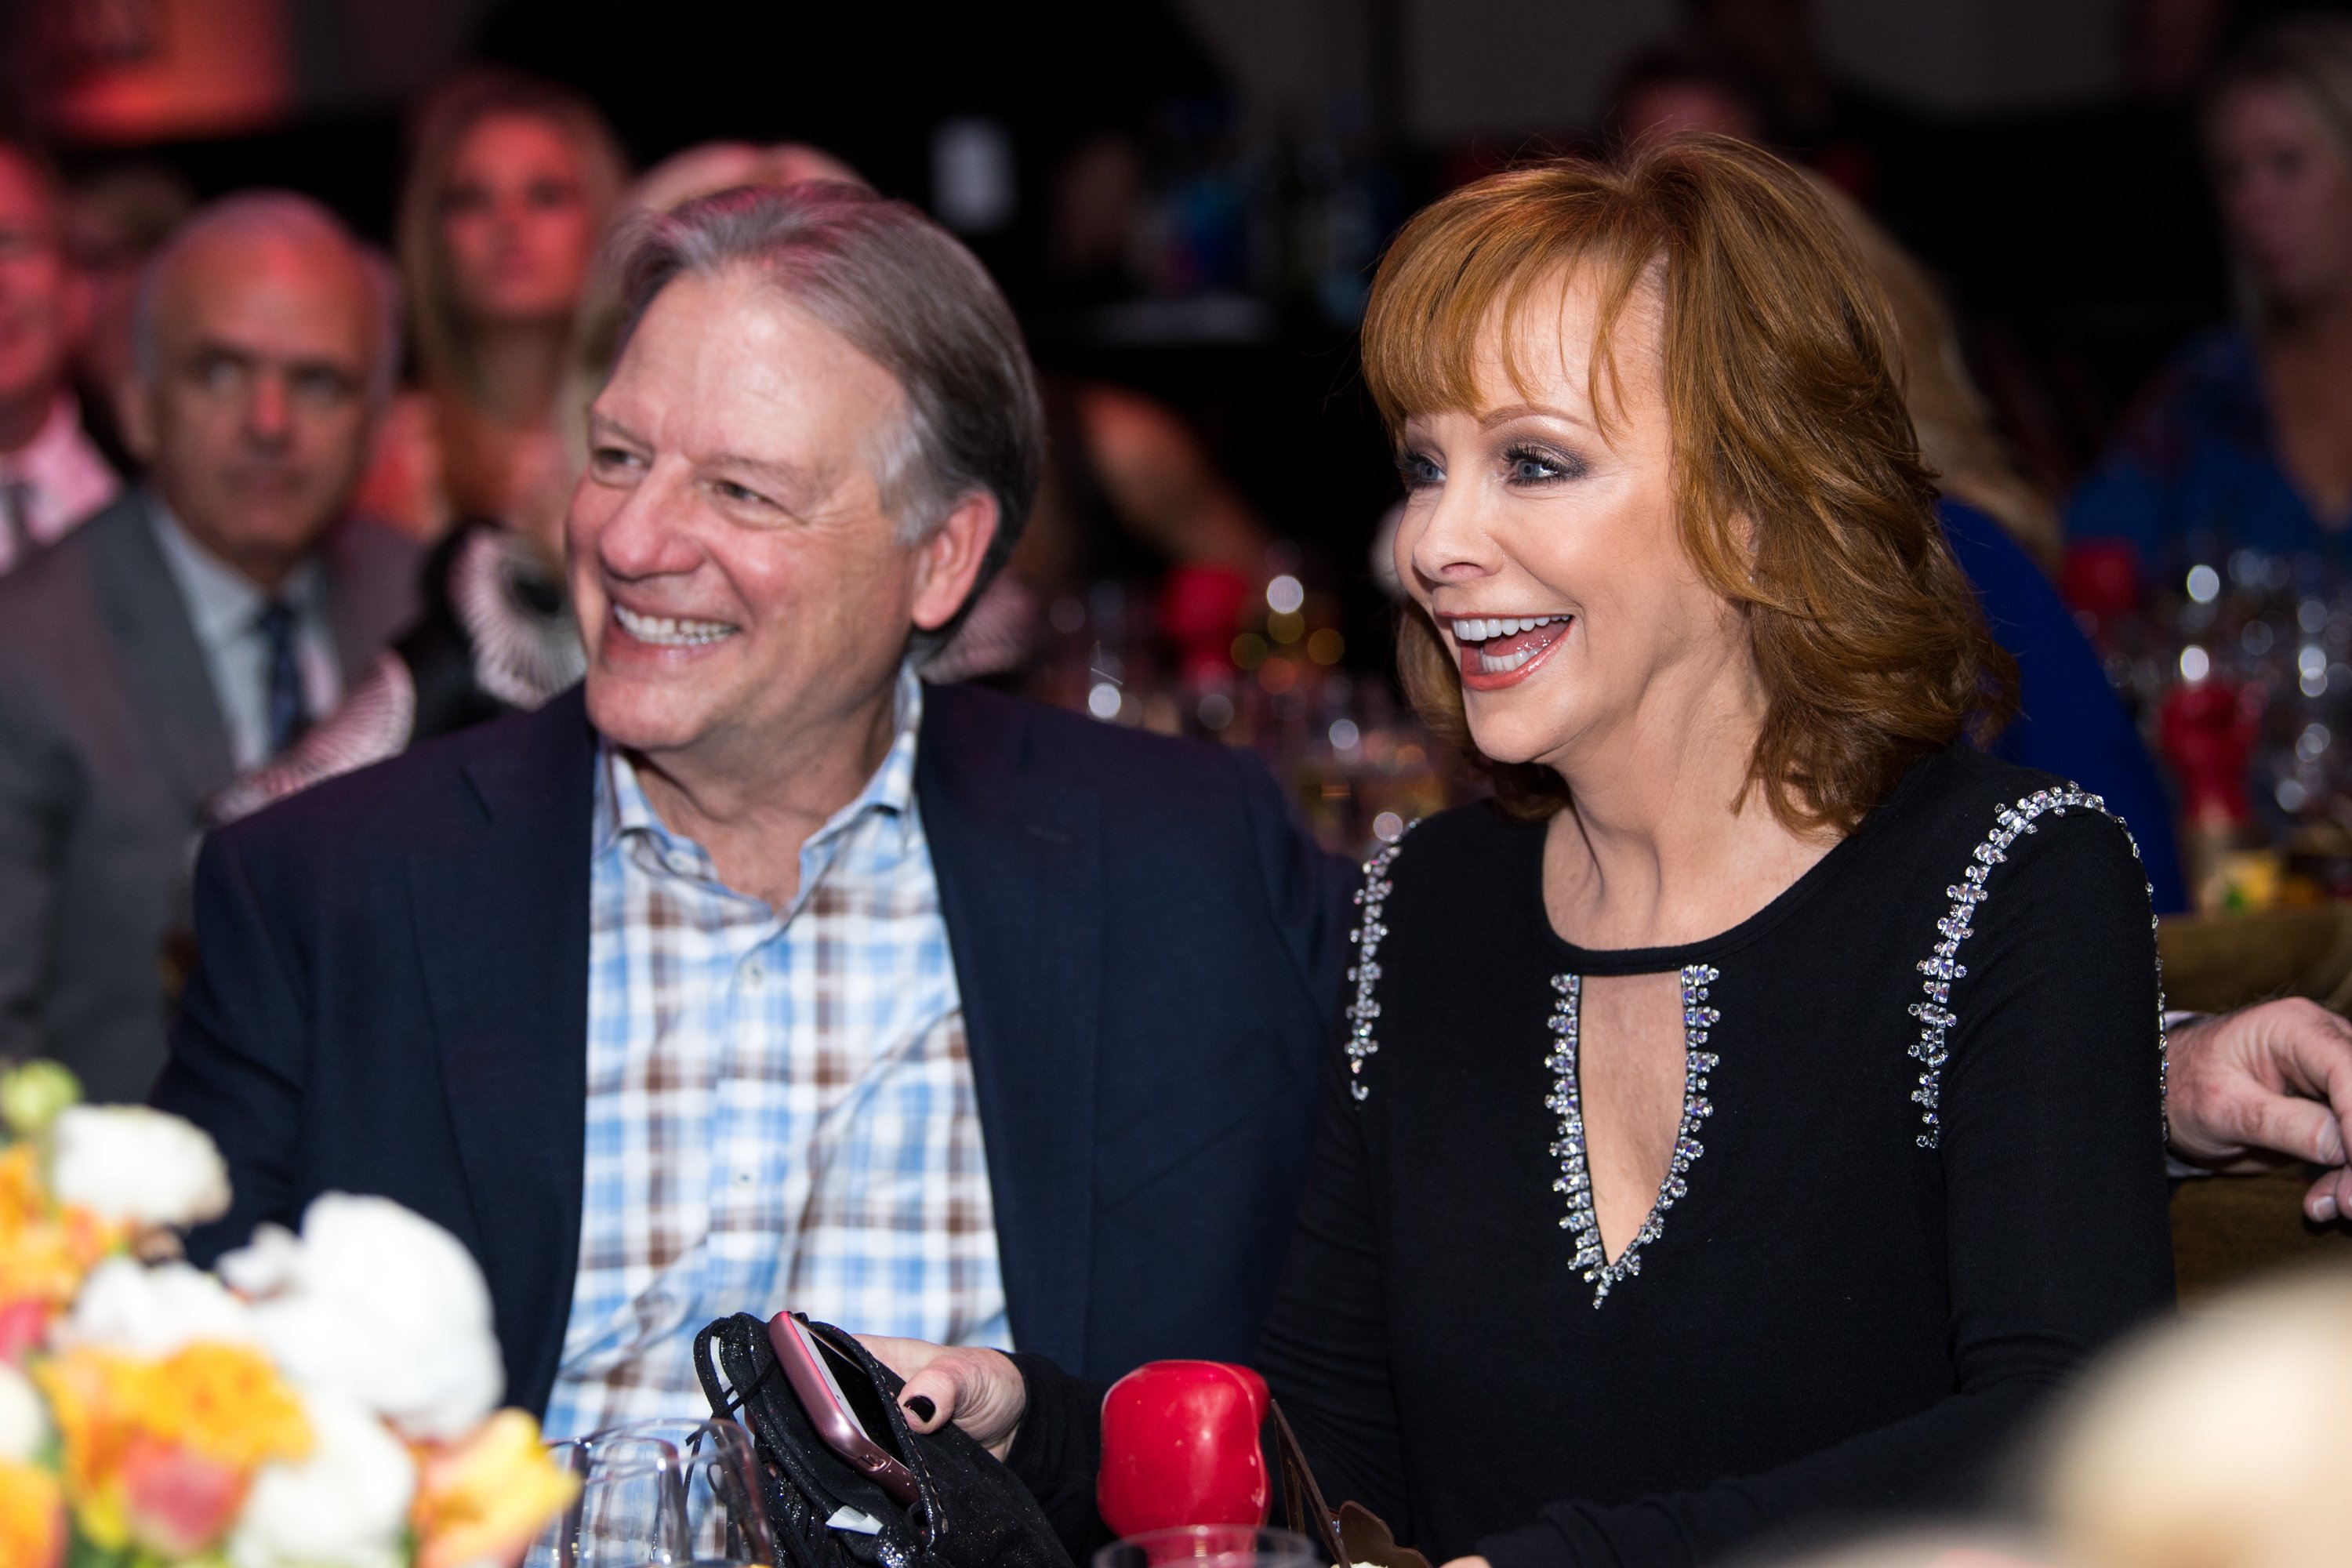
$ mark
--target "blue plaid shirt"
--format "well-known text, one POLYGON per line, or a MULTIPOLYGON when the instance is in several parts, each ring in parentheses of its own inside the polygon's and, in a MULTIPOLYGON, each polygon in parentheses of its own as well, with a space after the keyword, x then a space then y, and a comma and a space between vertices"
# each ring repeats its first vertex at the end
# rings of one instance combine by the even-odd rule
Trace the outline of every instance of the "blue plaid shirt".
POLYGON ((549 1437, 578 1436, 623 1420, 708 1412, 691 1365, 691 1339, 708 1321, 740 1310, 765 1316, 788 1307, 854 1331, 1010 1347, 991 1197, 958 990, 913 783, 922 687, 902 669, 894 745, 865 789, 802 847, 797 898, 782 910, 725 887, 701 846, 669 831, 649 806, 631 763, 609 744, 600 751, 593 848, 585 1161, 580 1258, 568 1328, 545 1425, 549 1437))

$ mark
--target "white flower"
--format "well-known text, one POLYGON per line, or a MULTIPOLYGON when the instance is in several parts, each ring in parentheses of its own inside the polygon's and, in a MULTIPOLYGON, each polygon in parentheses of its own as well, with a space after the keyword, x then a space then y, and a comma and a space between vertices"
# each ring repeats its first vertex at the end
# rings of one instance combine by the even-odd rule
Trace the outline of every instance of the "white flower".
POLYGON ((0 1361, 0 1463, 31 1463, 47 1436, 48 1426, 43 1404, 29 1380, 10 1364, 0 1361))
POLYGON ((194 1342, 256 1342, 257 1325, 250 1310, 212 1277, 179 1261, 150 1268, 119 1254, 100 1263, 85 1281, 69 1316, 52 1328, 51 1338, 59 1349, 93 1344, 144 1358, 163 1358, 194 1342))
POLYGON ((488 1289, 470 1254, 445 1229, 386 1199, 329 1193, 313 1201, 305 1215, 299 1245, 280 1233, 257 1235, 255 1246, 221 1260, 224 1276, 265 1294, 253 1309, 262 1341, 288 1375, 307 1388, 341 1393, 419 1440, 450 1439, 467 1434, 496 1406, 504 1381, 488 1289))
POLYGON ((302 1398, 313 1441, 310 1456, 298 1464, 268 1464, 258 1472, 227 1549, 233 1568, 400 1568, 405 1559, 402 1538, 416 1479, 415 1463, 406 1448, 376 1416, 349 1399, 311 1389, 302 1398))
POLYGON ((210 1137, 189 1121, 141 1105, 73 1106, 59 1113, 52 1126, 54 1141, 49 1174, 52 1192, 61 1203, 84 1207, 106 1218, 163 1226, 184 1226, 219 1217, 229 1206, 230 1192, 226 1164, 210 1137))
POLYGON ((230 1288, 250 1300, 259 1300, 296 1288, 302 1258, 302 1245, 293 1233, 274 1222, 258 1224, 246 1246, 218 1258, 215 1269, 230 1288))

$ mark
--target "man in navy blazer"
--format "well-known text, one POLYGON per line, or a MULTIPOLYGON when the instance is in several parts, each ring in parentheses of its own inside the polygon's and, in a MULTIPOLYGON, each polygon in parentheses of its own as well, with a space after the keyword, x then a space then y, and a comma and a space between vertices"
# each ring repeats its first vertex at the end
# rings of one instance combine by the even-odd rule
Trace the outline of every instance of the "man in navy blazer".
MULTIPOLYGON (((594 1195, 600 1131, 635 1113, 597 1078, 597 1042, 625 1026, 591 971, 650 942, 655 968, 700 949, 658 947, 686 910, 756 908, 789 944, 852 856, 869 853, 907 894, 891 771, 912 752, 908 800, 928 855, 910 896, 945 927, 1011 1341, 1100 1378, 1158 1356, 1248 1357, 1291 1224, 1346 946, 1348 872, 1301 834, 1264 768, 1246 753, 1122 730, 968 687, 915 689, 903 669, 944 634, 1006 552, 1034 490, 1043 439, 1034 386, 1009 311, 961 247, 911 209, 836 186, 714 197, 665 219, 631 262, 629 337, 591 423, 592 458, 568 521, 572 587, 590 655, 587 683, 541 710, 446 738, 214 834, 197 868, 198 961, 155 1102, 209 1129, 230 1161, 236 1206, 190 1240, 200 1261, 332 1190, 386 1194, 452 1230, 488 1275, 513 1404, 563 1404, 566 1355, 588 1342, 574 1289, 605 1262, 594 1195), (604 861, 622 797, 640 799, 661 858, 604 861)), ((670 1384, 594 1414, 637 1414, 683 1395, 670 1384)), ((676 1034, 639 1031, 628 1059, 659 1058, 676 1034)), ((698 1301, 695 1308, 766 1311, 800 1300, 698 1301)), ((782 1058, 807 1045, 788 1027, 769 1043, 782 1058)), ((804 1246, 786 1216, 772 1245, 804 1246)), ((662 1311, 658 1283, 631 1306, 662 1311)))

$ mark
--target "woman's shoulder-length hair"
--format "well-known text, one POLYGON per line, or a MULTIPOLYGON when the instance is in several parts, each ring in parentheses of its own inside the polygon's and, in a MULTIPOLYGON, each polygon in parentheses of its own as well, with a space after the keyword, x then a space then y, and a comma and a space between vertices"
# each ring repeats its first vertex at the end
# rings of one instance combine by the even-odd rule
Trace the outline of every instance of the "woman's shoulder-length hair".
MULTIPOLYGON (((1365 379, 1393 436, 1415 415, 1476 407, 1479 355, 1499 342, 1507 372, 1525 388, 1524 371, 1508 358, 1517 315, 1544 285, 1571 268, 1596 268, 1601 304, 1592 366, 1594 408, 1607 414, 1612 331, 1636 292, 1654 289, 1662 314, 1663 385, 1673 428, 1675 501, 1684 544, 1705 581, 1743 612, 1767 706, 1748 772, 1776 816, 1794 830, 1849 829, 1889 794, 1908 765, 1969 731, 1986 739, 2015 708, 2015 665, 1988 635, 1972 588, 1946 545, 1904 395, 1887 303, 1843 228, 1805 178, 1767 153, 1725 138, 1688 136, 1642 145, 1614 163, 1568 158, 1496 174, 1443 197, 1407 223, 1379 265, 1361 335, 1365 379)), ((1465 718, 1458 669, 1424 612, 1405 615, 1398 658, 1408 693, 1426 721, 1493 778, 1501 803, 1518 816, 1542 818, 1567 803, 1565 782, 1546 767, 1495 764, 1475 753, 1465 718)))
POLYGON ((441 210, 453 165, 468 133, 485 119, 511 113, 555 125, 578 153, 585 197, 593 226, 601 234, 615 207, 628 174, 626 161, 605 119, 585 96, 567 87, 491 67, 467 68, 438 84, 422 101, 412 122, 408 162, 397 207, 395 246, 419 379, 425 384, 474 400, 480 398, 479 374, 457 314, 441 236, 441 210))

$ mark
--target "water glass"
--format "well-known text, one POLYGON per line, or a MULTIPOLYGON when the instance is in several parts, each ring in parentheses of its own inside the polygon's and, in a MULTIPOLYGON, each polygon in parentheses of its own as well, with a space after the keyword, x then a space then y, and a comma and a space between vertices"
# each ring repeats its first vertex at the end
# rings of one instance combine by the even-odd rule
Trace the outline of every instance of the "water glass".
POLYGON ((551 1452, 583 1481, 580 1494, 570 1512, 533 1543, 525 1560, 526 1568, 690 1568, 773 1563, 772 1542, 759 1486, 757 1458, 747 1432, 733 1422, 668 1419, 633 1423, 600 1431, 585 1438, 550 1445, 551 1452))
POLYGON ((766 1564, 773 1561, 772 1542, 760 1485, 761 1468, 749 1432, 732 1420, 667 1418, 634 1422, 591 1437, 592 1448, 600 1442, 667 1445, 678 1468, 677 1556, 646 1561, 677 1563, 752 1563, 766 1564))

